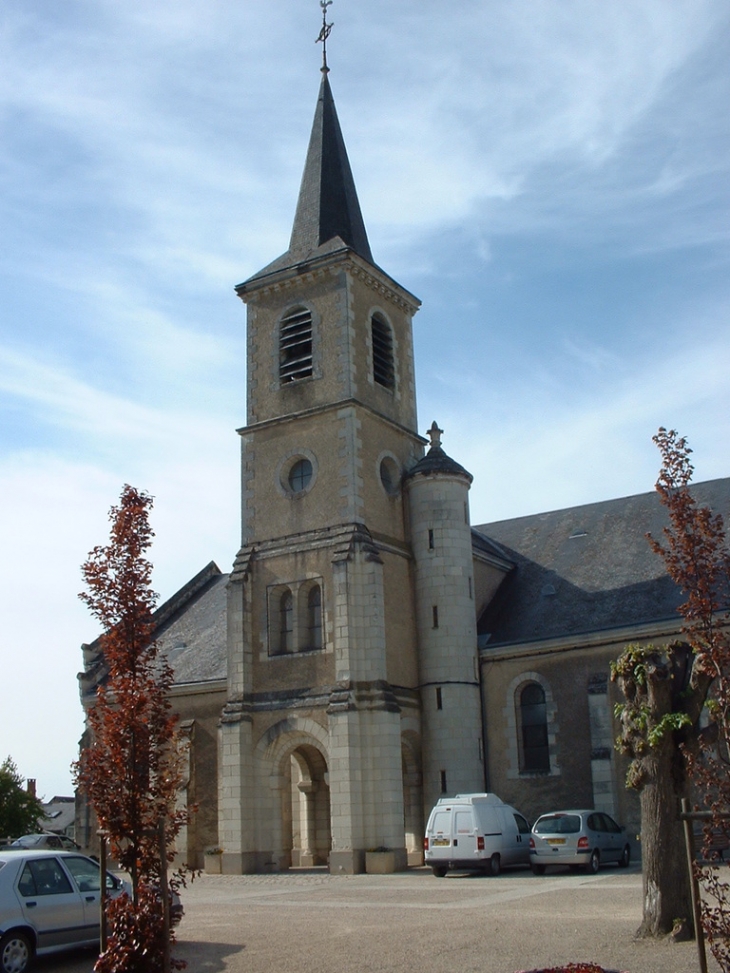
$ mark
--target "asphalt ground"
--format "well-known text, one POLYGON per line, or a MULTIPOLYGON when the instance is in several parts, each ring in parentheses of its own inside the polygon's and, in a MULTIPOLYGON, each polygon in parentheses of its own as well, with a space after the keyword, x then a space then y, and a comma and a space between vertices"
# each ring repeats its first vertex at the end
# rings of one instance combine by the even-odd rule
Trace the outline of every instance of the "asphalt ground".
MULTIPOLYGON (((191 973, 384 973, 391 971, 402 973, 513 973, 579 962, 592 962, 611 970, 633 973, 691 973, 699 969, 695 943, 637 940, 633 937, 642 917, 641 871, 635 866, 627 870, 607 868, 595 876, 552 870, 540 878, 523 869, 493 877, 454 872, 439 880, 424 868, 388 876, 335 876, 319 870, 297 870, 281 875, 237 876, 200 876, 183 894, 185 909, 173 955, 186 960, 191 973)), ((95 958, 88 952, 37 962, 38 973, 91 973, 95 958)), ((710 956, 710 973, 718 969, 710 956)))

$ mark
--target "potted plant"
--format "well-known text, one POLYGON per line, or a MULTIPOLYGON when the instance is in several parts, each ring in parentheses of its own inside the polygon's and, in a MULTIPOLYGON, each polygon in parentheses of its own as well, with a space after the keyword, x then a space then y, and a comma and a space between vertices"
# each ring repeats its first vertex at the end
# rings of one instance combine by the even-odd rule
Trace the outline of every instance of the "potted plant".
POLYGON ((389 874, 395 872, 396 860, 395 852, 387 847, 381 846, 376 848, 366 851, 365 871, 369 874, 389 874))
POLYGON ((206 873, 211 874, 221 874, 221 865, 223 849, 217 846, 205 849, 204 854, 204 868, 206 873))

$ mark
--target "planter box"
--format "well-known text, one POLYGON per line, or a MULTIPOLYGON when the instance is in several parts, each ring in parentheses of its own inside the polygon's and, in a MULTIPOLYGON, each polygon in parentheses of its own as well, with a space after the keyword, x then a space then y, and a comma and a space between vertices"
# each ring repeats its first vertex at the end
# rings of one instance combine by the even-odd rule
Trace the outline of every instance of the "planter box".
POLYGON ((206 873, 211 874, 221 874, 222 855, 218 854, 210 855, 205 853, 204 858, 204 868, 206 873))
POLYGON ((394 873, 396 869, 396 853, 393 851, 379 851, 375 852, 367 851, 365 857, 366 874, 387 874, 394 873))

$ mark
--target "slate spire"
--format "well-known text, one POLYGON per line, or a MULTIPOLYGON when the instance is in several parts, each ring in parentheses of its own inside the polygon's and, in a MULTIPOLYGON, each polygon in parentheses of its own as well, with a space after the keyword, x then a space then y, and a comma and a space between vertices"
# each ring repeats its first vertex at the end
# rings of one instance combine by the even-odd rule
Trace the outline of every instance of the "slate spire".
POLYGON ((288 253, 293 260, 302 259, 338 236, 346 246, 370 262, 373 261, 354 182, 328 79, 328 70, 323 67, 321 83, 298 201, 288 253))

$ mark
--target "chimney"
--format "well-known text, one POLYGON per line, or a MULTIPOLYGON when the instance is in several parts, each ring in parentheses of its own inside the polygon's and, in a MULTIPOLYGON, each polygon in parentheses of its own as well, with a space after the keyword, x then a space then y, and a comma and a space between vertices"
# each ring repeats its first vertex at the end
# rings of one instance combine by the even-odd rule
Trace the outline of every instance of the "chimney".
POLYGON ((27 781, 27 792, 31 797, 36 798, 37 794, 36 793, 36 779, 29 778, 27 781))

